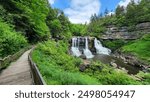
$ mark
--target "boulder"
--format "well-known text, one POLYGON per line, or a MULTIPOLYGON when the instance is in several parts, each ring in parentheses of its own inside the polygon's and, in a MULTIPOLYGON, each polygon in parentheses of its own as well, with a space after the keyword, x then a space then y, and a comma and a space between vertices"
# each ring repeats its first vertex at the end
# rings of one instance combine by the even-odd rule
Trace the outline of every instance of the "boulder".
POLYGON ((112 62, 109 64, 113 67, 117 68, 117 64, 113 62, 112 62))

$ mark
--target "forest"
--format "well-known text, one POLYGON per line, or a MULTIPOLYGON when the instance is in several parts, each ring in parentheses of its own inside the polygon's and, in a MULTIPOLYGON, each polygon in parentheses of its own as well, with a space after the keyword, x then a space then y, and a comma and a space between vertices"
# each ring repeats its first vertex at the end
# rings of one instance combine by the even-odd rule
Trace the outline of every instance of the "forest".
POLYGON ((128 32, 132 32, 137 31, 136 25, 143 23, 150 22, 150 4, 149 0, 142 0, 138 4, 131 0, 131 1, 126 8, 122 6, 117 7, 114 14, 109 14, 110 10, 109 12, 106 8, 105 13, 97 15, 95 14, 91 15, 90 24, 74 24, 70 22, 68 17, 66 16, 64 12, 56 8, 52 8, 48 1, 49 0, 0 0, 0 58, 4 58, 8 56, 16 53, 27 46, 34 45, 36 46, 32 53, 32 59, 37 65, 46 83, 50 85, 130 85, 145 85, 150 84, 150 32, 141 32, 140 37, 136 39, 131 41, 127 41, 123 39, 111 40, 102 40, 101 37, 106 33, 108 26, 114 26, 120 29, 122 27, 126 27, 128 32), (149 65, 146 72, 140 71, 135 75, 130 75, 123 70, 119 70, 108 64, 103 63, 99 61, 90 60, 90 64, 86 68, 84 71, 80 71, 80 66, 84 64, 84 60, 81 58, 72 56, 69 52, 70 48, 70 39, 75 36, 89 36, 94 37, 100 40, 102 44, 112 50, 113 53, 119 53, 123 54, 132 55, 136 58, 145 63, 149 65))

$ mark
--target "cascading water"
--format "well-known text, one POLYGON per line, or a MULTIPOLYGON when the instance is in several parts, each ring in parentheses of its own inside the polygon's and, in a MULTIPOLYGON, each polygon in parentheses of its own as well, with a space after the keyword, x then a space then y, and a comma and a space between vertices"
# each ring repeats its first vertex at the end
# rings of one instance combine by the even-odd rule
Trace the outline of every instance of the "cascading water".
POLYGON ((109 55, 111 52, 111 50, 102 46, 101 42, 95 38, 94 41, 94 45, 96 49, 96 53, 98 54, 102 54, 109 55))
POLYGON ((81 52, 79 50, 79 46, 78 48, 79 44, 78 39, 76 38, 72 38, 72 45, 71 50, 73 55, 77 57, 81 56, 81 52), (77 44, 78 42, 78 46, 77 44))
POLYGON ((93 58, 94 56, 90 50, 88 48, 88 38, 86 36, 85 41, 85 49, 83 50, 84 54, 86 57, 87 58, 93 58))
MULTIPOLYGON (((82 55, 82 52, 84 54, 87 59, 91 58, 95 57, 94 56, 90 50, 89 47, 88 41, 88 37, 75 37, 73 38, 72 39, 72 45, 71 49, 72 55, 78 57, 82 55)), ((101 42, 95 38, 94 41, 94 46, 96 50, 97 55, 98 54, 102 54, 109 55, 111 52, 111 50, 102 46, 101 42)))

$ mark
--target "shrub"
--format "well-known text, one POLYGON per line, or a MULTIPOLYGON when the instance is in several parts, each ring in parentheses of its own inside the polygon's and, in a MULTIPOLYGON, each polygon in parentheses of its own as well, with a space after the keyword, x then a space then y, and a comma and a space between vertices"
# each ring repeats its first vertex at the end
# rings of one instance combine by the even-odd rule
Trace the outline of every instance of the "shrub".
POLYGON ((0 33, 1 31, 0 38, 0 57, 5 57, 5 56, 13 54, 18 51, 22 48, 23 48, 27 45, 27 41, 24 36, 23 36, 19 33, 17 32, 9 26, 9 24, 4 23, 1 19, 0 22, 0 33))

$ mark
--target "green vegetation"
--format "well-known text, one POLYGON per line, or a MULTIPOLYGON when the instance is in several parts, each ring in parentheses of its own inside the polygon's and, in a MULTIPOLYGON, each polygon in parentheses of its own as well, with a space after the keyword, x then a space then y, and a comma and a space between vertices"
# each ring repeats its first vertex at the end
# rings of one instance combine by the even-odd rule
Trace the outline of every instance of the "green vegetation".
POLYGON ((36 63, 39 68, 41 73, 45 80, 47 84, 71 84, 80 84, 78 85, 87 84, 103 84, 112 85, 112 84, 116 85, 120 84, 119 85, 125 84, 123 85, 130 84, 140 84, 139 82, 129 76, 125 73, 121 71, 115 70, 115 69, 103 64, 99 62, 92 62, 90 66, 83 72, 80 72, 79 70, 79 66, 81 63, 81 59, 68 55, 67 50, 68 52, 68 44, 63 42, 63 41, 56 42, 54 41, 47 41, 49 42, 40 43, 34 51, 33 50, 32 57, 33 61, 36 63))
POLYGON ((141 71, 142 72, 139 72, 137 76, 142 78, 143 79, 141 83, 145 85, 149 85, 150 83, 150 73, 145 73, 141 71))
POLYGON ((23 37, 20 33, 16 32, 15 31, 12 27, 13 26, 11 26, 3 21, 3 20, 0 19, 0 33, 1 31, 0 38, 0 57, 2 57, 2 58, 7 56, 8 55, 14 54, 16 52, 20 50, 20 49, 25 47, 26 45, 27 47, 27 41, 24 36, 23 37))
POLYGON ((32 42, 33 42, 46 39, 49 38, 50 34, 50 33, 45 21, 49 10, 48 9, 48 4, 47 0, 31 0, 33 1, 28 0, 24 1, 20 0, 16 1, 17 0, 1 0, 0 3, 0 4, 4 9, 4 15, 6 15, 7 14, 10 19, 3 19, 7 21, 7 22, 11 22, 14 26, 17 32, 18 31, 19 31, 26 36, 29 41, 32 42))
POLYGON ((150 4, 149 0, 141 0, 141 2, 137 4, 132 0, 127 7, 128 8, 126 8, 122 6, 118 6, 115 11, 115 14, 111 14, 110 16, 108 9, 107 11, 107 8, 105 12, 103 16, 103 14, 98 15, 94 14, 91 18, 90 24, 88 25, 87 30, 89 33, 93 33, 91 34, 98 36, 96 37, 100 37, 105 32, 107 27, 111 26, 122 27, 128 27, 129 32, 130 31, 133 31, 137 29, 135 29, 135 25, 136 25, 140 23, 146 22, 150 22, 150 7, 149 9, 150 5, 150 4))
POLYGON ((0 38, 0 57, 4 57, 12 54, 15 53, 25 46, 27 45, 27 41, 30 45, 32 43, 36 43, 40 41, 44 41, 50 39, 51 36, 57 39, 57 37, 63 39, 69 39, 71 36, 70 27, 70 23, 68 19, 64 14, 62 11, 54 9, 51 8, 47 0, 24 0, 26 1, 20 0, 0 0, 0 29, 1 33, 0 38))
MULTIPOLYGON (((65 15, 63 11, 56 9, 54 9, 49 5, 48 0, 0 0, 0 57, 5 57, 15 53, 29 44, 40 42, 35 49, 32 54, 32 58, 39 68, 40 71, 47 84, 54 85, 54 84, 65 85, 70 85, 74 84, 81 85, 93 85, 101 84, 112 85, 143 84, 150 84, 150 74, 141 72, 137 76, 143 79, 142 81, 138 81, 126 73, 111 67, 100 62, 93 62, 82 72, 79 71, 79 65, 83 64, 81 59, 69 55, 69 47, 68 40, 73 36, 91 36, 95 37, 100 38, 102 34, 105 34, 107 27, 111 26, 122 27, 127 27, 129 31, 137 30, 134 28, 137 24, 145 22, 150 22, 150 4, 149 0, 142 0, 139 4, 135 4, 133 0, 126 8, 118 6, 115 12, 115 15, 108 15, 108 11, 107 9, 104 15, 92 15, 90 24, 72 24, 69 20, 65 15)), ((122 52, 127 53, 132 53, 140 59, 150 62, 150 34, 146 34, 142 38, 132 42, 126 43, 128 42, 123 40, 107 41, 103 41, 103 45, 115 51, 117 49, 121 48, 122 52)))
POLYGON ((148 35, 144 35, 141 39, 134 41, 134 42, 127 45, 122 48, 122 51, 125 53, 131 53, 138 57, 139 58, 145 60, 150 63, 150 34, 146 34, 148 35))
POLYGON ((51 32, 52 38, 58 39, 59 40, 64 39, 68 39, 72 36, 70 30, 70 26, 71 24, 67 17, 64 15, 63 11, 56 9, 52 9, 50 6, 49 8, 49 13, 48 13, 46 22, 51 32))
POLYGON ((76 36, 84 36, 88 34, 87 29, 87 25, 79 24, 71 24, 71 25, 70 29, 73 35, 76 36))
POLYGON ((111 67, 107 65, 103 64, 99 62, 92 62, 92 63, 89 67, 85 72, 87 74, 97 79, 104 85, 127 85, 132 84, 130 85, 136 84, 140 84, 139 82, 129 76, 128 75, 128 74, 123 72, 120 70, 114 69, 111 67))
POLYGON ((117 39, 119 40, 111 40, 113 41, 109 40, 106 40, 102 41, 103 45, 104 46, 105 46, 113 51, 115 51, 124 45, 128 43, 129 42, 121 39, 117 39))
POLYGON ((74 58, 74 57, 67 54, 68 48, 67 44, 62 41, 57 42, 53 41, 49 41, 47 42, 42 43, 44 44, 39 44, 37 48, 34 51, 32 55, 32 57, 35 62, 38 66, 47 84, 58 84, 62 85, 75 84, 100 84, 96 78, 93 78, 85 74, 80 74, 78 66, 80 65, 81 61, 79 58, 74 58))

